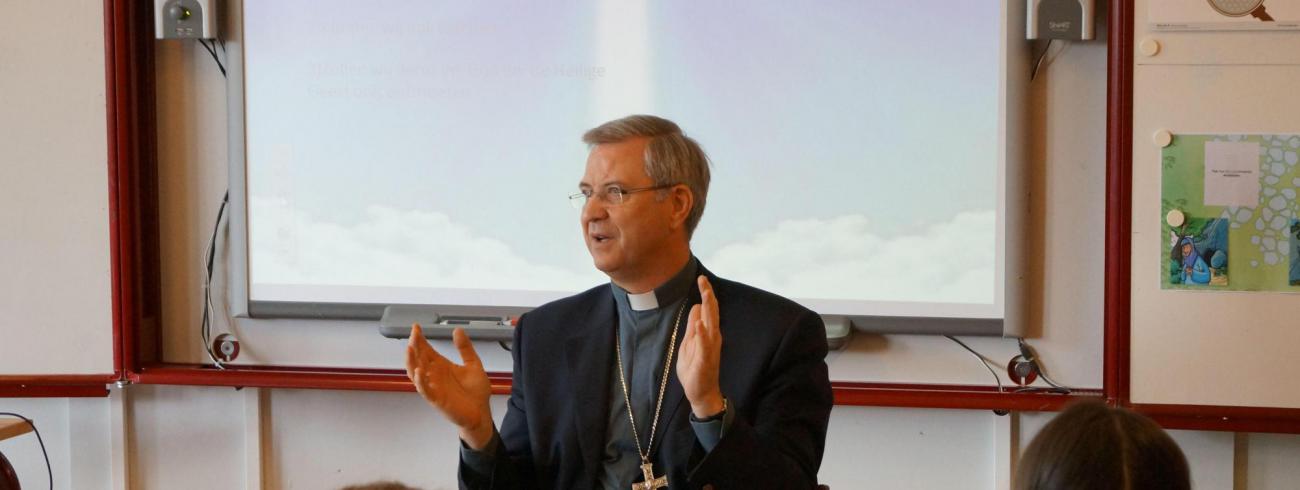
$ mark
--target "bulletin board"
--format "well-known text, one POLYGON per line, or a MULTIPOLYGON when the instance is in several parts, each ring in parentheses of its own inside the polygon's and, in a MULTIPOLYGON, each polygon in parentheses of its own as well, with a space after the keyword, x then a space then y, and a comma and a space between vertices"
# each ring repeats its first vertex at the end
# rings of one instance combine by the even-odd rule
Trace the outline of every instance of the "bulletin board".
POLYGON ((1129 301, 1128 328, 1121 343, 1127 343, 1128 384, 1122 398, 1169 426, 1229 430, 1300 431, 1300 392, 1291 388, 1300 373, 1300 335, 1300 298, 1290 280, 1290 263, 1295 254, 1292 227, 1296 213, 1295 135, 1300 132, 1300 99, 1293 90, 1300 81, 1300 33, 1285 30, 1171 31, 1157 25, 1162 14, 1154 0, 1136 1, 1134 21, 1131 140, 1131 203, 1128 259, 1129 301))

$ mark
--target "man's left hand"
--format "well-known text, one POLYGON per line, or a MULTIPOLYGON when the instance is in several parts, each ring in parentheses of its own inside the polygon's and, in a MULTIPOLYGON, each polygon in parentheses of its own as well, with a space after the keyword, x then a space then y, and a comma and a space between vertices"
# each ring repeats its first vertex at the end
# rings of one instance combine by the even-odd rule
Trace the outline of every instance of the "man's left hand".
POLYGON ((724 402, 719 383, 719 371, 722 341, 720 327, 718 303, 712 287, 705 276, 701 275, 697 280, 701 297, 701 303, 693 306, 688 317, 687 326, 676 364, 677 375, 696 418, 706 418, 717 414, 724 409, 724 402))

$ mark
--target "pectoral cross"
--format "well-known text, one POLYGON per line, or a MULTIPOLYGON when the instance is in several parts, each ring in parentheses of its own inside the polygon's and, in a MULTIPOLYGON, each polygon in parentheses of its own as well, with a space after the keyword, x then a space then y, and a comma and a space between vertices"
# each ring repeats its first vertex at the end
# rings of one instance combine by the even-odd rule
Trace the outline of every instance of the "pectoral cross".
POLYGON ((652 462, 644 462, 640 467, 644 475, 644 481, 639 483, 635 483, 631 486, 633 490, 656 490, 662 488, 666 488, 668 484, 665 476, 653 477, 652 462))

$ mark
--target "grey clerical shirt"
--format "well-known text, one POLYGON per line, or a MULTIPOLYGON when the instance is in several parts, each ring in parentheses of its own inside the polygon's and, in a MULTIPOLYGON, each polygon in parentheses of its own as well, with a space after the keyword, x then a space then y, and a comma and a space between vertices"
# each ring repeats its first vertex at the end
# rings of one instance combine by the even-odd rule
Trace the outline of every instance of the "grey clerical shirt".
MULTIPOLYGON (((696 278, 697 262, 693 256, 678 273, 650 293, 632 294, 611 282, 618 316, 618 334, 628 391, 636 421, 636 433, 643 451, 648 445, 662 381, 667 352, 674 327, 677 321, 677 343, 684 337, 689 306, 686 302, 696 278)), ((613 384, 608 391, 609 405, 601 486, 608 489, 628 489, 633 482, 644 478, 639 468, 641 461, 631 427, 617 364, 610 367, 613 384)), ((708 434, 716 445, 721 427, 708 434)), ((655 475, 665 474, 665 468, 655 467, 655 475)), ((676 376, 674 366, 669 366, 669 376, 676 376)), ((651 450, 656 450, 663 441, 655 441, 651 450)), ((660 413, 661 421, 667 417, 660 413)))
MULTIPOLYGON (((684 338, 690 306, 685 304, 696 281, 698 261, 693 256, 676 275, 650 293, 632 294, 611 282, 618 318, 618 339, 622 353, 623 366, 642 449, 647 445, 663 378, 664 362, 675 321, 681 309, 680 325, 677 332, 677 344, 684 338)), ((611 364, 611 385, 608 391, 609 407, 602 464, 603 472, 598 476, 601 487, 608 489, 627 489, 635 482, 643 479, 640 457, 629 419, 617 365, 611 364)), ((704 422, 690 421, 702 447, 708 452, 717 444, 731 418, 704 422)), ((490 474, 495 447, 500 443, 498 434, 481 453, 462 445, 462 458, 471 469, 482 474, 490 474)), ((666 469, 655 465, 655 475, 666 474, 666 469)), ((675 366, 669 366, 669 376, 676 376, 675 366)), ((660 414, 660 423, 669 418, 667 414, 660 414)), ((653 441, 655 453, 662 441, 653 441)))

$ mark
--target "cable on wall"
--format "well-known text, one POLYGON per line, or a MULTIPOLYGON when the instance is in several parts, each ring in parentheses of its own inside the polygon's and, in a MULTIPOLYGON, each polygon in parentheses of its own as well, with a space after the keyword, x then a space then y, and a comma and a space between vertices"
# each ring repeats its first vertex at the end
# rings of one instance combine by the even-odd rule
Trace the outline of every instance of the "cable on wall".
MULTIPOLYGON (((226 208, 229 202, 229 189, 223 196, 217 215, 209 242, 203 254, 203 267, 204 273, 202 315, 200 327, 204 351, 215 366, 220 369, 225 369, 224 364, 213 349, 211 330, 216 317, 216 309, 213 303, 211 290, 218 238, 226 208)), ((224 39, 218 37, 213 41, 199 39, 198 41, 210 55, 220 71, 223 78, 228 78, 224 65, 217 53, 218 46, 223 54, 227 53, 224 39)))
MULTIPOLYGON (((1025 363, 1036 378, 1041 378, 1050 387, 1028 386, 1033 381, 1025 382, 1026 386, 1021 386, 1011 392, 1016 393, 1045 392, 1063 394, 1070 394, 1073 390, 1056 382, 1047 374, 1034 349, 1022 338, 1017 338, 1020 355, 1011 359, 1008 366, 1009 370, 1021 363, 1025 363)), ((993 365, 998 363, 974 349, 955 337, 950 335, 943 336, 958 344, 973 355, 977 357, 995 378, 999 392, 1005 391, 1001 378, 993 368, 993 365)), ((1008 371, 1008 375, 1018 384, 1022 382, 1008 371)))
POLYGON ((979 359, 994 377, 1000 394, 1004 389, 1000 378, 992 367, 988 358, 982 354, 976 351, 960 340, 951 335, 943 335, 947 338, 958 344, 973 355, 979 359))
POLYGON ((1013 358, 1012 363, 1016 363, 1017 359, 1031 364, 1030 368, 1052 388, 1048 389, 1026 386, 1016 390, 1017 392, 1032 391, 1046 391, 1064 394, 1070 394, 1073 390, 1056 382, 1048 375, 1041 362, 1039 362, 1036 351, 1022 338, 1017 338, 1018 346, 1021 353, 1017 358, 1013 358))
POLYGON ((214 269, 217 241, 223 220, 225 210, 229 201, 229 191, 227 190, 220 205, 209 242, 204 254, 204 259, 203 308, 200 329, 205 352, 217 368, 225 369, 224 365, 213 350, 213 346, 211 338, 211 328, 215 315, 215 309, 212 301, 211 286, 214 269))
POLYGON ((1036 57, 1031 69, 1030 80, 1031 82, 1035 80, 1041 69, 1049 65, 1063 54, 1070 45, 1070 41, 1063 41, 1057 44, 1058 39, 1050 39, 1036 57), (1061 46, 1053 53, 1051 53, 1053 46, 1061 46))
MULTIPOLYGON (((227 77, 227 73, 223 63, 220 60, 216 52, 215 45, 217 43, 211 43, 204 39, 198 39, 199 43, 208 51, 212 58, 216 63, 224 79, 227 77)), ((225 45, 224 41, 218 38, 222 52, 225 53, 225 45)))

